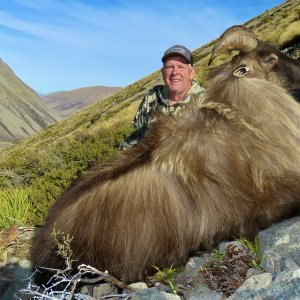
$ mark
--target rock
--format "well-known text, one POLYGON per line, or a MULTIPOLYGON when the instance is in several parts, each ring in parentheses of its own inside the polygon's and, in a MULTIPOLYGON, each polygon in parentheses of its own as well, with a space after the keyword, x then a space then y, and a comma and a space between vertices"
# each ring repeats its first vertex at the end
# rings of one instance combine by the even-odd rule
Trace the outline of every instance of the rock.
POLYGON ((102 283, 104 284, 100 284, 97 286, 93 287, 92 292, 92 296, 97 299, 104 296, 114 294, 118 294, 118 290, 115 287, 108 283, 102 283))
POLYGON ((219 247, 218 247, 220 252, 221 251, 222 253, 226 253, 226 250, 228 246, 231 246, 236 248, 240 250, 241 250, 245 247, 242 242, 241 242, 237 240, 235 241, 227 241, 220 243, 219 247))
POLYGON ((273 225, 259 233, 260 248, 262 256, 262 261, 261 266, 268 272, 258 275, 254 275, 246 280, 228 299, 234 300, 243 299, 278 299, 282 300, 289 299, 300 299, 300 217, 289 219, 273 225))
POLYGON ((195 256, 190 258, 185 267, 184 271, 183 271, 176 276, 176 278, 180 281, 184 281, 185 279, 189 279, 199 277, 199 271, 201 267, 201 266, 205 265, 207 261, 206 257, 208 256, 206 252, 205 255, 201 256, 195 256))
POLYGON ((135 283, 134 283, 127 285, 135 291, 136 290, 146 289, 149 287, 145 284, 147 283, 141 282, 137 282, 135 283))
POLYGON ((246 280, 242 286, 231 296, 227 299, 233 300, 248 299, 270 299, 279 300, 300 299, 300 268, 299 270, 287 272, 283 272, 279 275, 272 281, 272 275, 269 273, 253 276, 246 280))
POLYGON ((164 292, 161 292, 165 298, 167 300, 180 300, 181 298, 177 295, 164 292))
POLYGON ((134 300, 180 300, 180 297, 177 295, 163 292, 159 291, 155 288, 148 288, 150 289, 139 290, 135 292, 134 293, 131 299, 134 300))
POLYGON ((300 268, 300 217, 296 217, 273 225, 266 229, 260 232, 258 236, 259 237, 260 247, 262 255, 262 259, 261 266, 267 271, 271 273, 279 273, 283 271, 296 270, 294 269, 300 268))
POLYGON ((32 273, 31 262, 27 260, 22 259, 21 261, 16 258, 11 258, 6 264, 0 267, 0 300, 6 300, 27 299, 23 297, 21 299, 21 294, 20 290, 25 288, 27 284, 32 273))
POLYGON ((246 278, 248 278, 252 276, 259 275, 264 273, 262 270, 253 268, 252 268, 248 269, 248 270, 246 274, 246 278))
MULTIPOLYGON (((273 225, 259 233, 259 237, 262 259, 262 264, 263 270, 253 268, 249 268, 246 275, 246 279, 242 284, 228 299, 234 300, 241 299, 277 300, 300 299, 300 217, 296 217, 273 225)), ((165 282, 152 282, 153 287, 149 288, 142 282, 129 285, 134 291, 127 296, 134 300, 211 300, 221 300, 226 298, 221 292, 211 290, 203 284, 202 278, 199 269, 206 264, 210 258, 214 257, 213 253, 204 252, 196 256, 192 257, 187 263, 183 271, 173 277, 172 280, 175 284, 178 295, 173 294, 169 285, 165 282)), ((30 261, 13 257, 5 263, 0 264, 0 300, 30 299, 21 295, 20 290, 25 289, 32 274, 32 267, 30 261)), ((98 298, 112 294, 117 295, 121 295, 121 290, 107 283, 100 283, 102 284, 80 286, 79 291, 83 297, 88 297, 98 298)), ((236 248, 245 247, 239 242, 227 242, 220 243, 219 247, 220 251, 225 252, 227 246, 233 244, 236 248)), ((123 299, 126 293, 125 290, 119 299, 123 299)))
POLYGON ((200 300, 198 299, 205 300, 220 300, 225 299, 222 294, 211 290, 207 287, 199 280, 200 281, 195 282, 192 289, 188 291, 184 292, 184 299, 189 300, 200 300))
POLYGON ((269 273, 264 273, 262 274, 256 275, 251 277, 246 280, 243 284, 237 291, 241 292, 251 289, 255 291, 267 288, 269 287, 272 281, 272 275, 269 273))

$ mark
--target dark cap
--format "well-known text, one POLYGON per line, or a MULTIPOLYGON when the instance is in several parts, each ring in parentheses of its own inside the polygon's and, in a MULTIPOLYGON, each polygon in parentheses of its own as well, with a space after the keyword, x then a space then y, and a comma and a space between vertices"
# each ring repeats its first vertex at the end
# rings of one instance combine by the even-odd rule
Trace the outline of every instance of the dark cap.
POLYGON ((162 62, 165 62, 166 58, 170 57, 171 56, 178 55, 182 56, 192 65, 193 65, 193 61, 192 54, 187 48, 181 45, 175 45, 166 50, 162 58, 162 62))

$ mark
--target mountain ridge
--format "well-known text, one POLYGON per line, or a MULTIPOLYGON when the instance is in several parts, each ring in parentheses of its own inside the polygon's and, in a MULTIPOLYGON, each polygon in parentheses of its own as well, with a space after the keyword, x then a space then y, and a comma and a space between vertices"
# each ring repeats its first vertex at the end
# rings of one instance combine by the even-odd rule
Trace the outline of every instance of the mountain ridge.
POLYGON ((52 111, 45 105, 34 91, 34 90, 24 83, 2 59, 0 59, 0 138, 1 142, 7 142, 9 143, 26 138, 57 122, 60 118, 57 114, 52 111))
POLYGON ((72 90, 55 92, 56 93, 51 93, 41 97, 44 103, 63 118, 69 117, 77 111, 81 109, 90 104, 100 101, 104 98, 111 95, 119 90, 123 87, 111 87, 98 85, 98 86, 83 87, 72 90))

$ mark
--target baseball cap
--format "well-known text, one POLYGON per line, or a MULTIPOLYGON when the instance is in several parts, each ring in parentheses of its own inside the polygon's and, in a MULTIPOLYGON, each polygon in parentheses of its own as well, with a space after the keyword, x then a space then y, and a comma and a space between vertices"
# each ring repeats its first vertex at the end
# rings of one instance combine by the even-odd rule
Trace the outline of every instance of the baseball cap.
POLYGON ((189 50, 185 47, 181 45, 174 45, 165 51, 163 57, 162 56, 162 61, 163 63, 166 59, 166 58, 174 55, 178 55, 183 56, 192 66, 193 64, 193 60, 191 51, 189 50))

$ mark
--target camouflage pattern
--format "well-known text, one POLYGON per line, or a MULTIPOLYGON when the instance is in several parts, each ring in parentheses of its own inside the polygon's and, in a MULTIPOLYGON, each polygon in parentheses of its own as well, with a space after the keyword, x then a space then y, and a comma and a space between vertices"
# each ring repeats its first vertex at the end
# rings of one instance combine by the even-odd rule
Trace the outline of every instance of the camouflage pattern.
POLYGON ((191 88, 183 99, 174 105, 171 106, 168 94, 168 88, 164 85, 158 85, 149 90, 143 99, 133 120, 133 125, 137 130, 131 136, 127 137, 125 141, 120 148, 124 149, 128 147, 132 146, 136 144, 138 139, 142 137, 147 129, 148 125, 155 119, 155 115, 161 112, 165 114, 169 114, 176 117, 181 117, 184 108, 193 98, 197 101, 202 102, 204 98, 204 94, 205 90, 199 84, 196 80, 193 80, 191 88))

